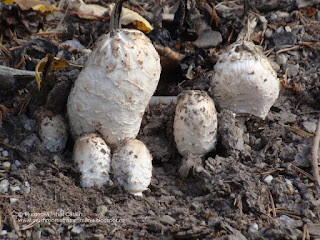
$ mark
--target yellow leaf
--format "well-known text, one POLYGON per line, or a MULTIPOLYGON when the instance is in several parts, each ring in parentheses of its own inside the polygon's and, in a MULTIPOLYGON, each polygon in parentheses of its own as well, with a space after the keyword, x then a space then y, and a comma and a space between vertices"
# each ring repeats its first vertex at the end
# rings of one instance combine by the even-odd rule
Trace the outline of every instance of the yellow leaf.
POLYGON ((35 71, 36 74, 35 75, 36 80, 38 87, 39 91, 40 89, 42 80, 39 73, 40 72, 44 71, 44 68, 47 63, 48 59, 50 55, 48 53, 44 58, 40 60, 36 66, 35 71))
MULTIPOLYGON (((48 59, 49 59, 51 55, 49 52, 44 58, 39 61, 36 67, 35 72, 36 73, 35 76, 39 91, 40 89, 42 80, 40 76, 39 72, 43 72, 47 63, 48 63, 48 59)), ((66 60, 57 58, 53 58, 53 60, 50 67, 48 69, 52 70, 64 68, 68 66, 69 66, 69 64, 66 60)))
POLYGON ((14 2, 14 0, 1 0, 0 3, 5 4, 13 4, 14 2))
POLYGON ((69 66, 69 64, 66 60, 62 59, 54 58, 53 61, 51 68, 52 70, 64 68, 68 66, 69 66))
MULTIPOLYGON (((120 21, 122 25, 133 25, 134 27, 135 28, 145 33, 149 33, 153 28, 149 22, 144 18, 136 12, 131 10, 127 8, 122 7, 122 13, 121 11, 120 21)), ((109 10, 110 16, 113 8, 114 8, 115 4, 113 3, 109 5, 110 11, 109 10)))
POLYGON ((53 9, 52 8, 48 9, 42 4, 38 4, 36 5, 35 5, 31 8, 35 11, 39 11, 43 13, 49 12, 52 13, 53 11, 53 9))

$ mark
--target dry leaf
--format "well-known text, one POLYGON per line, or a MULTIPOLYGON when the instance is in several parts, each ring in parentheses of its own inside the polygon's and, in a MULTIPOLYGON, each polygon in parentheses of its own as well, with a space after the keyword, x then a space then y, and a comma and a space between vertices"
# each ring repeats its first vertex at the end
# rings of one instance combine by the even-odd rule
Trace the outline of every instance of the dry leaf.
MULTIPOLYGON (((35 72, 36 73, 35 76, 38 87, 39 91, 40 89, 42 80, 40 75, 39 72, 43 72, 48 61, 51 55, 49 52, 44 58, 39 61, 36 67, 35 72)), ((69 66, 69 63, 65 60, 63 59, 53 58, 52 64, 51 65, 50 70, 60 69, 69 66)))
POLYGON ((56 8, 50 4, 44 1, 38 0, 14 0, 22 10, 27 10, 32 9, 36 11, 47 12, 52 12, 57 9, 56 8))
MULTIPOLYGON (((153 28, 149 22, 144 18, 136 12, 124 7, 123 6, 120 18, 120 21, 122 25, 133 25, 134 27, 135 28, 145 33, 149 33, 153 28)), ((115 5, 114 3, 109 5, 110 10, 109 14, 111 15, 112 10, 115 5)))
POLYGON ((92 15, 101 16, 107 11, 109 11, 109 8, 106 8, 102 6, 95 4, 86 4, 81 0, 70 1, 70 7, 71 9, 80 13, 83 13, 88 15, 78 14, 78 16, 79 18, 91 20, 96 20, 97 18, 93 16, 89 16, 92 15))

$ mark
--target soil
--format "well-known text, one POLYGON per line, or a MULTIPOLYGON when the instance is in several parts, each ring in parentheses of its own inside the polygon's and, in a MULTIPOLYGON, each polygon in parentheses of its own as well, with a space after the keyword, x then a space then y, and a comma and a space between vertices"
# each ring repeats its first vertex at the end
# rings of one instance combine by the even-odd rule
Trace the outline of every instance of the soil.
MULTIPOLYGON (((156 28, 149 35, 155 44, 160 44, 171 50, 162 63, 163 71, 156 95, 175 96, 185 89, 208 90, 214 66, 221 51, 236 40, 237 36, 246 25, 248 18, 254 16, 259 19, 251 38, 268 56, 277 72, 282 84, 280 95, 265 120, 248 117, 240 119, 228 110, 219 110, 218 140, 216 149, 200 159, 189 159, 190 167, 181 174, 180 168, 185 161, 176 149, 172 130, 175 108, 175 103, 159 103, 150 105, 144 116, 138 138, 145 143, 153 156, 152 182, 143 197, 133 196, 125 192, 117 182, 110 180, 104 187, 81 188, 80 183, 81 174, 72 160, 73 139, 69 137, 63 152, 52 153, 44 145, 39 136, 39 112, 48 109, 65 117, 65 105, 71 87, 80 71, 79 67, 73 66, 47 72, 39 92, 33 77, 17 77, 0 90, 0 110, 2 121, 0 132, 0 239, 231 239, 320 239, 319 196, 312 176, 311 153, 317 120, 320 112, 319 98, 320 54, 320 1, 248 1, 248 11, 244 14, 242 1, 196 1, 194 8, 175 1, 146 1, 129 1, 125 6, 137 11, 156 28), (159 20, 160 12, 172 18, 159 20), (177 52, 184 55, 183 59, 176 57, 177 52), (211 10, 214 3, 216 12, 211 10), (219 36, 213 40, 209 36, 219 36)), ((0 22, 3 37, 0 63, 5 66, 34 71, 36 65, 48 52, 73 64, 84 65, 96 39, 108 29, 108 21, 101 19, 91 20, 81 19, 77 15, 55 13, 55 17, 48 21, 49 15, 45 16, 31 10, 21 10, 18 6, 1 4, 0 22), (65 46, 62 41, 77 39, 84 48, 65 46), (52 34, 52 29, 58 30, 59 34, 52 34), (38 35, 40 28, 44 33, 38 35), (19 18, 13 18, 18 12, 19 18)), ((101 6, 107 3, 97 1, 101 6)))

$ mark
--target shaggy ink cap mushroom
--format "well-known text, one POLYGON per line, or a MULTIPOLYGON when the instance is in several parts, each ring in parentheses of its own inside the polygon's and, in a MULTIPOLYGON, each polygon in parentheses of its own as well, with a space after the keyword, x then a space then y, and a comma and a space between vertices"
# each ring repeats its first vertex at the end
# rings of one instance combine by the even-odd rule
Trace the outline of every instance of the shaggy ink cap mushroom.
POLYGON ((211 83, 211 92, 218 106, 222 109, 228 109, 239 115, 244 115, 249 114, 263 119, 267 116, 268 112, 278 97, 280 89, 280 83, 275 72, 266 56, 262 53, 258 47, 251 42, 245 41, 239 41, 229 46, 221 55, 218 61, 214 67, 214 74, 211 83))

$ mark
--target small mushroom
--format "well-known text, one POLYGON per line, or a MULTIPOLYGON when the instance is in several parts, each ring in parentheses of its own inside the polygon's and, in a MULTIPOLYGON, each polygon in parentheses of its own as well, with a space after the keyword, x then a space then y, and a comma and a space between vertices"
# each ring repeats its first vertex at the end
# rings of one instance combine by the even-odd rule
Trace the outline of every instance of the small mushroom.
POLYGON ((51 111, 47 109, 41 108, 34 114, 39 123, 39 135, 43 145, 47 150, 53 153, 59 153, 63 151, 66 145, 68 137, 68 130, 67 125, 64 119, 61 115, 56 115, 51 111))
POLYGON ((205 91, 193 90, 188 90, 181 93, 178 97, 174 121, 174 136, 178 151, 183 156, 187 158, 189 154, 198 156, 202 156, 214 149, 216 143, 217 131, 217 115, 214 103, 213 101, 205 91))
POLYGON ((251 42, 245 41, 239 41, 229 46, 221 55, 214 68, 214 75, 211 84, 211 92, 218 106, 222 109, 228 109, 239 115, 244 115, 249 114, 263 119, 267 116, 268 112, 278 97, 280 89, 280 83, 275 72, 266 56, 262 53, 258 47, 251 42))
POLYGON ((73 160, 77 165, 82 174, 81 177, 81 183, 80 183, 82 187, 91 187, 96 186, 100 187, 109 181, 109 177, 110 167, 111 158, 110 149, 102 138, 98 134, 94 133, 88 134, 83 134, 76 140, 73 151, 73 160))
POLYGON ((114 153, 112 159, 112 165, 111 163, 114 178, 119 184, 123 186, 125 190, 134 195, 138 196, 142 196, 142 192, 146 190, 149 185, 151 181, 152 173, 152 157, 145 145, 140 141, 136 139, 129 139, 119 146, 114 153))

